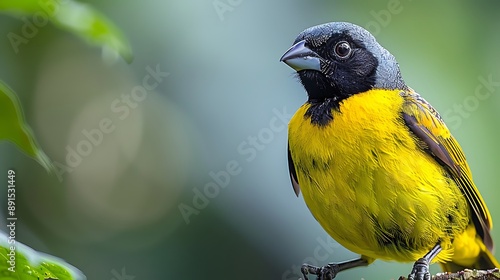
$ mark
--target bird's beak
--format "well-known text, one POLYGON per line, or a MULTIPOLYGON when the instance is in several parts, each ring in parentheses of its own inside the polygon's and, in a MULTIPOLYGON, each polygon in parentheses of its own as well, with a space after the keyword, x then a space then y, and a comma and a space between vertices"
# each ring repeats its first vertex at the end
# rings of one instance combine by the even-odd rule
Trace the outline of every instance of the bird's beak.
POLYGON ((292 68, 297 71, 304 70, 315 70, 320 71, 320 59, 319 55, 307 47, 305 45, 305 39, 295 44, 285 52, 285 54, 281 57, 280 61, 285 63, 292 68))

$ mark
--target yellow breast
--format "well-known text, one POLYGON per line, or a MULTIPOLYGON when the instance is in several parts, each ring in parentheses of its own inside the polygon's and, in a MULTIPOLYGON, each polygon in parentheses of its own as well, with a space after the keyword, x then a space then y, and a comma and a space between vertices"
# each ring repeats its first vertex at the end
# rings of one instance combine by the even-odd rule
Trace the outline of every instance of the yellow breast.
POLYGON ((446 174, 445 170, 427 153, 418 147, 414 137, 405 125, 400 113, 403 101, 397 90, 372 90, 349 97, 341 102, 339 110, 332 109, 333 120, 324 126, 314 125, 305 115, 311 104, 306 103, 298 110, 289 123, 289 147, 305 202, 314 216, 328 233, 342 245, 352 251, 369 257, 402 261, 413 261, 423 256, 439 240, 443 241, 444 252, 438 256, 437 260, 449 258, 452 237, 464 230, 468 223, 468 206, 455 183, 446 174))

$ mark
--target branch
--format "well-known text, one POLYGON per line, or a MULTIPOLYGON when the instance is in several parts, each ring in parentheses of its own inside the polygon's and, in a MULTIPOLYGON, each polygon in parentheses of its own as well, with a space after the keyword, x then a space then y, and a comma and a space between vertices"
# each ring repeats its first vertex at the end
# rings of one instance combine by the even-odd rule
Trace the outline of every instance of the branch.
MULTIPOLYGON (((439 273, 434 276, 432 276, 432 280, 500 280, 500 270, 497 268, 489 270, 471 270, 467 269, 454 273, 439 273)), ((397 280, 407 280, 407 278, 402 276, 397 280)))

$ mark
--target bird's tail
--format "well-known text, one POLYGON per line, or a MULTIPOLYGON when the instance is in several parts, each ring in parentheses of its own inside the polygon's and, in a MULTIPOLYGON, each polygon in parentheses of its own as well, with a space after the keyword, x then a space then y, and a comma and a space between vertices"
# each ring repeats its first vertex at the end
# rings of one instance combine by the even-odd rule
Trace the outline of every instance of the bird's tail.
POLYGON ((500 268, 500 264, 489 250, 485 248, 485 250, 482 250, 476 260, 472 265, 468 266, 461 265, 456 263, 452 261, 444 263, 440 263, 441 266, 444 272, 456 272, 461 271, 465 269, 479 269, 483 270, 496 268, 500 268))

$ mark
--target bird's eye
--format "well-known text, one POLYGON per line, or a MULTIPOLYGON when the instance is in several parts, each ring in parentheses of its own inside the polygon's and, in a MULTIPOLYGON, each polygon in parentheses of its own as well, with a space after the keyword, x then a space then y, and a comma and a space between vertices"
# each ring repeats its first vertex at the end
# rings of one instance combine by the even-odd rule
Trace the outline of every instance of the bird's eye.
POLYGON ((346 58, 350 55, 352 50, 351 47, 348 42, 344 41, 341 41, 336 44, 334 48, 335 54, 340 58, 346 58))

